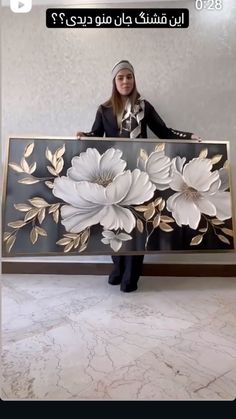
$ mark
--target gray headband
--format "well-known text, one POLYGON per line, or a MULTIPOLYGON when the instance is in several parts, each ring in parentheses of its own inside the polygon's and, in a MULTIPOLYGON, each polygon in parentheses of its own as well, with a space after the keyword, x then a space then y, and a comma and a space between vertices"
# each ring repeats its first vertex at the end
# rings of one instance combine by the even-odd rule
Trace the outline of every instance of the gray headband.
POLYGON ((130 62, 126 60, 122 60, 115 64, 113 68, 112 69, 112 79, 114 79, 119 71, 123 69, 129 69, 134 75, 134 69, 130 62))

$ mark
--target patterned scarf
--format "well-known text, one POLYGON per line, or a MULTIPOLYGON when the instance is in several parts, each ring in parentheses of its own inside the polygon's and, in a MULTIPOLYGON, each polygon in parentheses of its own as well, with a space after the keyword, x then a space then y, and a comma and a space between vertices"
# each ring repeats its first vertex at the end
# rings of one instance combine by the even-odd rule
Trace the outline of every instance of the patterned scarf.
POLYGON ((120 128, 120 136, 123 137, 121 136, 132 138, 137 138, 140 136, 141 132, 141 121, 144 117, 144 108, 145 106, 143 98, 139 98, 137 103, 135 104, 133 110, 131 107, 131 101, 127 100, 124 111, 122 116, 120 128))

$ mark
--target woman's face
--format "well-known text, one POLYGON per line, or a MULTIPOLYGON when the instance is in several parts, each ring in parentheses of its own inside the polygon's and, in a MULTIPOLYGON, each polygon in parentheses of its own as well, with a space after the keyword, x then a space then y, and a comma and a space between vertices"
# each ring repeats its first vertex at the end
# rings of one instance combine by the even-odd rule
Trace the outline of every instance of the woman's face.
POLYGON ((117 90, 122 96, 126 96, 130 95, 134 87, 134 78, 133 74, 130 70, 126 69, 123 69, 118 72, 115 78, 115 83, 117 90))

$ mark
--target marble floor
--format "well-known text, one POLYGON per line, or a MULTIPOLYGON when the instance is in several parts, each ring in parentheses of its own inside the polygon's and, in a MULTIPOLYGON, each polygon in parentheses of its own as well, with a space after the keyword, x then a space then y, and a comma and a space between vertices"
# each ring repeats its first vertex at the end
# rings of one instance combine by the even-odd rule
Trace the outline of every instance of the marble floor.
POLYGON ((2 275, 2 399, 7 400, 173 400, 232 400, 236 396, 236 278, 180 278, 169 277, 163 278, 141 277, 138 291, 131 293, 121 293, 118 286, 107 285, 107 278, 101 276, 11 275, 2 275))

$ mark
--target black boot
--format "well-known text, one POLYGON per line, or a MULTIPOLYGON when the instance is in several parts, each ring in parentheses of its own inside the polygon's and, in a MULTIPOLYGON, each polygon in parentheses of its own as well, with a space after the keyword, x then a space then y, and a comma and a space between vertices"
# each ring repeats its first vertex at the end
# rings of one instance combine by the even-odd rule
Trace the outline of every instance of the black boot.
POLYGON ((126 292, 131 292, 137 290, 137 285, 139 278, 142 273, 142 268, 144 255, 139 255, 141 256, 125 256, 124 265, 124 271, 120 287, 121 291, 126 292))
POLYGON ((113 269, 110 275, 109 276, 108 283, 112 285, 117 285, 121 284, 122 277, 124 272, 124 266, 125 256, 112 256, 112 258, 114 265, 113 269))

